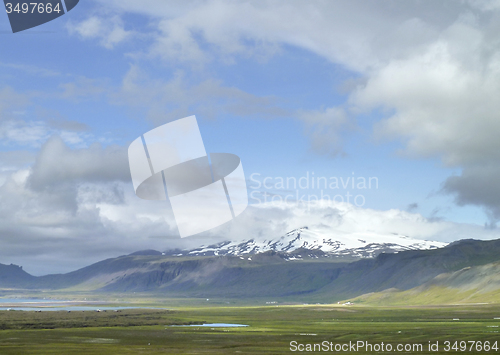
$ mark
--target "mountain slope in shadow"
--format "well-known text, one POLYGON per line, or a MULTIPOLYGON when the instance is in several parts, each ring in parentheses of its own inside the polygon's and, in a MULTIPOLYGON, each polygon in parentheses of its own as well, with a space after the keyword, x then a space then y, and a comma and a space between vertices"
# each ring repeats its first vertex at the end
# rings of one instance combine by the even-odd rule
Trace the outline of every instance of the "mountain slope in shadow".
MULTIPOLYGON (((439 249, 406 251, 390 254, 381 254, 375 258, 348 263, 338 262, 323 258, 293 261, 288 261, 281 253, 273 252, 243 256, 179 257, 164 255, 154 251, 147 251, 105 260, 67 274, 51 275, 35 277, 24 272, 19 267, 0 265, 0 288, 9 287, 74 291, 115 292, 151 292, 174 297, 231 297, 235 298, 305 296, 313 299, 334 301, 391 289, 406 291, 430 282, 439 275, 456 272, 468 267, 477 267, 500 261, 500 240, 488 241, 464 240, 439 249)), ((455 282, 456 278, 442 279, 442 287, 455 282)), ((494 289, 500 288, 500 283, 495 283, 494 289)))

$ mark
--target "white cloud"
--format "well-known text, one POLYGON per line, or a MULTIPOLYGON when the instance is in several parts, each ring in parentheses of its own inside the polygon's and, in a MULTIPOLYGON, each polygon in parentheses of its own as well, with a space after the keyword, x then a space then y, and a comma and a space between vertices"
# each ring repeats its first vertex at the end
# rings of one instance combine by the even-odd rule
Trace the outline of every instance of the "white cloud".
POLYGON ((108 257, 148 248, 166 249, 166 243, 172 236, 178 238, 168 204, 164 202, 142 201, 135 196, 129 175, 125 149, 114 147, 102 148, 96 145, 80 149, 70 149, 59 139, 53 138, 45 144, 31 167, 12 166, 7 170, 2 171, 0 183, 0 233, 2 237, 2 247, 0 251, 2 262, 23 264, 27 270, 36 274, 71 270, 108 257), (154 237, 165 238, 160 240, 154 237))
POLYGON ((89 84, 89 80, 79 78, 76 82, 80 84, 76 90, 70 83, 64 86, 64 93, 55 95, 45 93, 21 93, 7 86, 0 90, 0 146, 38 148, 52 135, 60 135, 64 141, 75 146, 85 146, 87 141, 95 140, 92 134, 86 132, 88 128, 86 125, 76 121, 68 120, 61 116, 57 110, 48 110, 42 107, 37 107, 35 113, 32 112, 32 99, 37 96, 55 96, 65 99, 69 98, 75 100, 92 94, 96 95, 94 85, 89 84), (93 88, 89 90, 89 86, 93 88))
POLYGON ((496 10, 500 9, 500 1, 498 0, 468 0, 468 3, 472 5, 474 7, 483 11, 487 11, 496 10))
POLYGON ((454 195, 457 204, 462 206, 467 205, 474 205, 484 207, 491 224, 489 225, 494 226, 496 222, 500 219, 500 187, 498 183, 500 176, 500 164, 496 163, 487 164, 467 165, 463 170, 460 175, 448 177, 445 181, 442 188, 443 192, 454 195))
POLYGON ((33 166, 29 181, 30 186, 38 190, 52 186, 57 188, 66 183, 75 183, 118 180, 123 181, 129 180, 130 176, 127 157, 127 152, 125 148, 120 146, 109 146, 104 148, 98 143, 94 143, 87 148, 73 149, 67 146, 61 138, 54 136, 43 145, 33 166))
POLYGON ((14 109, 15 110, 21 110, 25 108, 30 102, 29 98, 25 95, 21 94, 17 92, 9 86, 4 86, 0 91, 0 122, 8 119, 12 119, 14 109))
POLYGON ((171 229, 171 224, 168 206, 164 201, 163 204, 137 201, 130 185, 117 182, 76 184, 71 186, 61 186, 57 189, 35 190, 30 188, 28 182, 31 172, 25 169, 12 174, 0 188, 0 232, 2 236, 2 247, 0 257, 4 263, 22 264, 28 272, 39 274, 51 272, 67 272, 111 256, 116 256, 139 250, 151 248, 160 249, 165 248, 169 237, 177 232, 171 229), (40 263, 39 259, 52 259, 51 263, 40 263), (153 237, 164 237, 163 241, 153 237))
MULTIPOLYGON (((284 2, 266 1, 255 3, 239 1, 179 2, 168 5, 152 2, 139 9, 133 1, 126 0, 107 4, 123 11, 137 12, 148 15, 156 21, 159 31, 151 51, 167 61, 206 63, 217 58, 255 54, 260 44, 266 44, 273 48, 284 44, 304 48, 365 77, 365 83, 354 90, 349 101, 351 114, 384 107, 388 117, 375 126, 375 135, 382 139, 397 139, 403 141, 403 153, 413 157, 439 157, 446 166, 470 168, 479 164, 494 164, 500 157, 500 144, 496 133, 500 131, 500 48, 497 1, 441 2, 397 2, 385 1, 370 3, 357 1, 343 2, 284 2)), ((315 111, 302 116, 315 151, 334 155, 341 151, 339 137, 342 131, 338 115, 328 115, 326 111, 320 117, 315 111)), ((465 203, 472 199, 458 196, 458 201, 465 203)), ((485 200, 483 205, 491 209, 491 203, 485 200)))
MULTIPOLYGON (((81 130, 81 126, 70 123, 66 125, 67 130, 56 129, 52 127, 44 121, 34 120, 28 121, 17 119, 13 119, 0 122, 0 139, 3 146, 20 147, 27 147, 38 148, 50 138, 55 135, 62 137, 63 141, 75 147, 87 146, 89 142, 97 140, 92 134, 83 131, 74 131, 70 128, 81 130)), ((63 121, 62 125, 65 125, 63 121)))
MULTIPOLYGON (((394 209, 384 211, 360 208, 347 203, 283 204, 270 203, 251 206, 234 221, 199 235, 182 239, 178 235, 174 218, 168 204, 164 201, 145 201, 136 197, 130 181, 121 182, 111 177, 109 181, 79 182, 75 179, 58 183, 57 188, 41 189, 32 189, 30 182, 36 169, 21 169, 9 175, 6 183, 0 186, 0 232, 3 236, 0 257, 4 262, 22 264, 28 272, 39 274, 51 272, 67 272, 100 260, 145 249, 166 250, 176 248, 190 248, 227 240, 245 240, 260 236, 266 238, 276 238, 291 230, 305 226, 318 230, 324 230, 330 234, 343 233, 373 232, 382 234, 395 233, 406 235, 414 238, 447 242, 465 238, 487 239, 500 238, 500 231, 485 229, 479 226, 427 219, 419 214, 394 209)), ((84 152, 99 160, 102 154, 93 148, 84 152)))
POLYGON ((264 1, 256 2, 219 0, 213 1, 171 1, 167 3, 151 0, 145 0, 139 4, 133 0, 97 0, 106 11, 120 13, 127 12, 149 16, 150 26, 157 29, 156 40, 151 50, 169 61, 173 59, 207 62, 217 56, 262 54, 262 47, 269 49, 271 54, 276 52, 277 46, 284 44, 303 48, 357 72, 367 73, 384 65, 391 60, 405 57, 417 53, 443 31, 456 21, 460 14, 471 12, 482 12, 494 7, 492 2, 471 1, 474 5, 461 2, 450 3, 411 1, 400 2, 388 1, 370 2, 355 0, 347 2, 337 1, 264 1))
POLYGON ((292 230, 306 226, 314 230, 323 231, 329 235, 368 232, 384 235, 394 233, 411 237, 417 239, 446 242, 470 238, 487 240, 500 238, 500 230, 485 229, 481 226, 470 224, 457 223, 426 218, 417 213, 412 213, 396 209, 386 210, 377 210, 358 207, 348 203, 336 203, 329 201, 321 201, 311 204, 271 203, 252 205, 233 223, 228 223, 196 237, 188 238, 202 245, 214 240, 222 241, 229 240, 248 240, 256 237, 271 238, 279 237, 292 230))
POLYGON ((489 45, 479 31, 469 25, 457 23, 441 39, 429 45, 421 55, 402 60, 393 61, 372 76, 365 87, 360 88, 351 98, 352 102, 360 107, 367 108, 382 106, 390 110, 394 110, 394 114, 377 125, 376 132, 379 137, 402 138, 406 145, 406 153, 416 156, 440 156, 446 164, 453 166, 499 158, 500 144, 495 134, 500 130, 500 101, 496 99, 500 96, 500 49, 485 51, 489 45))
MULTIPOLYGON (((301 116, 316 151, 334 155, 341 152, 341 135, 350 124, 346 114, 385 107, 387 116, 375 129, 380 138, 401 139, 405 154, 418 157, 439 157, 447 166, 464 167, 462 175, 446 180, 444 190, 457 196, 457 203, 486 206, 496 217, 500 203, 495 184, 500 179, 499 158, 500 67, 498 1, 453 2, 419 1, 392 2, 338 1, 202 1, 98 0, 103 6, 117 13, 108 18, 92 16, 81 22, 68 24, 68 30, 83 39, 95 40, 106 48, 112 48, 136 36, 136 29, 126 29, 120 16, 125 12, 147 15, 153 44, 146 43, 145 54, 163 59, 167 63, 186 62, 201 66, 217 59, 229 63, 241 57, 273 55, 283 47, 292 46, 310 51, 361 76, 346 106, 303 112, 301 116)), ((167 205, 137 200, 125 176, 123 157, 113 160, 119 153, 98 147, 73 151, 59 141, 50 141, 41 152, 37 163, 30 169, 15 166, 16 171, 9 170, 0 189, 0 232, 5 236, 2 261, 36 265, 36 260, 58 258, 68 263, 65 271, 105 257, 146 248, 158 249, 181 245, 175 234, 175 228, 167 205), (43 188, 56 182, 60 188, 43 188)), ((277 105, 275 98, 259 97, 200 75, 193 84, 180 72, 169 81, 150 77, 133 65, 118 90, 101 89, 104 83, 79 79, 62 87, 67 98, 97 97, 104 92, 112 92, 108 98, 117 104, 147 109, 149 118, 156 123, 185 116, 193 111, 208 117, 218 114, 278 116, 288 114, 277 105)), ((425 219, 421 215, 396 210, 376 211, 345 206, 309 209, 265 206, 252 207, 235 223, 226 225, 202 238, 187 238, 186 243, 192 243, 266 235, 274 237, 305 224, 349 230, 367 228, 377 231, 401 233, 412 237, 448 241, 464 238, 498 238, 498 232, 477 226, 425 219)), ((13 120, 10 113, 16 101, 21 108, 27 100, 7 88, 0 91, 0 114, 4 122, 2 136, 6 141, 41 144, 54 131, 38 122, 13 120)), ((66 133, 66 141, 78 142, 78 135, 66 133)))
POLYGON ((164 201, 144 201, 135 196, 129 175, 125 149, 121 147, 111 147, 103 148, 97 145, 79 149, 71 149, 58 138, 53 138, 45 143, 32 166, 14 166, 4 172, 4 181, 0 186, 0 232, 3 236, 0 257, 4 262, 22 264, 27 271, 38 274, 53 272, 66 272, 102 259, 145 249, 165 250, 174 248, 193 247, 225 240, 242 240, 262 236, 266 238, 276 238, 293 229, 304 226, 329 232, 350 233, 365 232, 405 234, 413 238, 442 241, 451 241, 462 238, 490 239, 500 237, 498 230, 488 230, 479 226, 427 219, 419 214, 396 210, 381 211, 356 207, 347 203, 279 204, 271 203, 250 206, 243 214, 234 221, 197 236, 181 239, 178 235, 174 218, 168 203, 164 201))
POLYGON ((117 45, 131 38, 134 34, 134 32, 125 30, 123 22, 120 17, 116 15, 117 16, 106 17, 92 16, 78 23, 68 22, 67 27, 70 34, 75 34, 84 39, 99 39, 99 44, 108 49, 112 49, 117 45))
POLYGON ((148 119, 156 124, 162 123, 190 115, 194 112, 198 115, 209 119, 226 114, 231 114, 237 116, 253 116, 274 117, 287 115, 288 111, 279 107, 278 102, 275 97, 261 97, 250 94, 235 87, 224 86, 222 82, 214 79, 208 79, 192 83, 185 76, 183 72, 179 72, 169 81, 153 78, 136 66, 132 66, 123 79, 121 88, 113 93, 110 98, 111 102, 147 110, 148 119))
POLYGON ((484 207, 492 225, 500 218, 500 195, 495 186, 500 177, 500 142, 498 135, 500 128, 500 44, 497 35, 500 27, 492 23, 481 22, 479 15, 466 14, 446 29, 433 41, 423 48, 420 53, 403 59, 393 60, 372 74, 365 85, 357 89, 350 98, 351 103, 356 109, 369 110, 380 106, 387 110, 389 116, 375 125, 375 134, 379 139, 398 139, 404 144, 401 152, 405 155, 418 158, 437 157, 448 167, 459 167, 463 169, 462 175, 450 177, 444 182, 442 192, 454 195, 458 205, 472 205, 484 207))
POLYGON ((342 137, 345 132, 353 129, 356 126, 343 109, 336 107, 332 107, 321 111, 304 111, 299 114, 299 118, 305 123, 307 135, 309 137, 311 146, 314 151, 320 154, 335 156, 344 153, 342 146, 343 141, 342 137))
POLYGON ((44 122, 38 121, 33 121, 11 120, 9 121, 5 121, 0 124, 0 138, 3 142, 3 144, 9 143, 14 144, 34 146, 38 146, 50 136, 50 133, 44 122))
MULTIPOLYGON (((367 85, 357 90, 351 99, 354 109, 371 109, 382 106, 395 111, 395 115, 378 126, 378 135, 407 139, 409 153, 427 156, 440 155, 447 164, 460 164, 497 148, 491 133, 497 131, 498 93, 499 42, 494 17, 495 2, 479 1, 447 3, 435 2, 398 2, 384 1, 373 3, 359 1, 339 2, 264 1, 257 3, 238 1, 174 2, 169 4, 149 1, 139 8, 133 0, 106 2, 106 7, 149 15, 154 21, 159 31, 151 51, 171 62, 174 57, 180 62, 195 62, 204 63, 213 59, 257 53, 261 43, 270 46, 291 45, 309 50, 366 77, 367 85), (471 139, 463 136, 463 131, 469 132, 471 139), (484 124, 476 124, 478 118, 484 124)), ((335 124, 334 119, 322 128, 336 136, 339 132, 331 129, 335 124)), ((338 140, 333 138, 333 151, 338 150, 338 140)), ((308 131, 316 138, 318 129, 308 131)))

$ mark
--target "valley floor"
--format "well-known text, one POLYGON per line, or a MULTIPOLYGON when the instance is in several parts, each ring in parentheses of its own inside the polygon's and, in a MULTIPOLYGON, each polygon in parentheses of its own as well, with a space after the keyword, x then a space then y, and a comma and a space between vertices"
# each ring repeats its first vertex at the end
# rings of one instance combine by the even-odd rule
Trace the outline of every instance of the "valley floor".
POLYGON ((129 309, 118 312, 72 311, 35 312, 17 311, 0 311, 0 354, 279 354, 302 353, 335 353, 335 346, 347 349, 336 353, 350 353, 346 344, 361 342, 371 344, 373 351, 366 351, 365 347, 356 349, 358 354, 384 354, 397 353, 398 344, 412 350, 402 353, 413 354, 476 353, 480 348, 482 353, 498 353, 494 346, 499 339, 500 305, 479 305, 407 307, 372 307, 353 305, 291 305, 271 304, 263 306, 206 305, 175 306, 171 310, 159 309, 129 309), (249 325, 243 328, 219 328, 191 326, 171 326, 204 323, 232 323, 249 325), (383 344, 385 351, 374 351, 383 344), (389 343, 393 351, 386 351, 389 343), (434 348, 429 351, 429 342, 434 348))

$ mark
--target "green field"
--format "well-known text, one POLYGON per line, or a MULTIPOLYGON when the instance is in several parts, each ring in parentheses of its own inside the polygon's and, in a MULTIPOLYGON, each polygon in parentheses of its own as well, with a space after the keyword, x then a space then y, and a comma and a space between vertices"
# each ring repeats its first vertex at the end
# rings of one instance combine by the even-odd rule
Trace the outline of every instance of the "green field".
MULTIPOLYGON (((329 305, 280 305, 252 306, 215 304, 204 305, 199 301, 190 305, 175 301, 171 310, 153 309, 139 309, 101 312, 89 311, 58 311, 52 312, 0 311, 0 354, 291 354, 290 342, 295 341, 302 345, 326 342, 336 344, 363 341, 372 344, 391 344, 394 348, 399 344, 422 344, 423 351, 411 351, 402 353, 436 354, 451 353, 444 351, 445 341, 464 341, 489 341, 492 346, 499 338, 500 315, 500 305, 482 305, 427 307, 381 307, 329 305), (250 325, 244 328, 171 327, 175 324, 198 324, 203 323, 233 323, 250 325), (440 351, 428 351, 429 341, 440 344, 440 351)), ((468 343, 466 352, 458 351, 463 354, 474 353, 469 348, 472 343, 468 343)), ((356 353, 397 353, 393 352, 366 352, 361 350, 356 353)), ((486 353, 498 352, 492 349, 486 353)))

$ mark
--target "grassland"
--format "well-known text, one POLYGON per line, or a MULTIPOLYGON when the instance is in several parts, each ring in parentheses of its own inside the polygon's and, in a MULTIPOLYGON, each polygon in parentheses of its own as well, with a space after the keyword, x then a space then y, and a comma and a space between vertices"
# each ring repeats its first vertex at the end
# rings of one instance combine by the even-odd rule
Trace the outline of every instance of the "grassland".
POLYGON ((380 292, 366 294, 355 298, 354 301, 358 303, 368 304, 372 306, 381 306, 396 305, 401 306, 409 304, 416 305, 449 304, 455 304, 494 303, 500 301, 500 290, 496 290, 488 292, 476 289, 471 289, 465 290, 439 286, 431 286, 429 287, 419 287, 405 291, 391 289, 380 292))
MULTIPOLYGON (((223 302, 204 305, 200 301, 189 304, 175 301, 176 306, 169 310, 153 309, 136 309, 117 312, 71 311, 44 312, 6 311, 0 313, 0 354, 290 354, 290 342, 296 341, 301 344, 328 342, 342 344, 361 340, 374 344, 422 344, 424 350, 418 354, 444 354, 444 341, 488 341, 492 343, 499 340, 500 318, 500 305, 484 305, 420 307, 380 307, 329 305, 272 305, 260 306, 228 305, 223 302), (202 323, 234 323, 250 325, 244 328, 171 327, 175 324, 198 324, 202 323), (429 343, 439 341, 440 351, 426 351, 429 343)), ((359 354, 368 353, 359 350, 359 354)))

